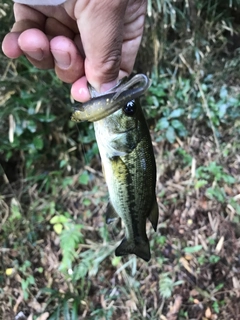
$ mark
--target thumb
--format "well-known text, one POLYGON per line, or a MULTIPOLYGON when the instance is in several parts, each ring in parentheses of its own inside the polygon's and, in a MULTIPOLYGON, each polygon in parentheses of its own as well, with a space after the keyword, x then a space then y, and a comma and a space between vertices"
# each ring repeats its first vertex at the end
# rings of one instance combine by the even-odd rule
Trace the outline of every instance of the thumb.
POLYGON ((75 15, 80 33, 85 56, 85 72, 88 82, 99 92, 104 92, 111 88, 116 84, 120 69, 123 37, 124 17, 128 0, 77 0, 75 7, 75 15))

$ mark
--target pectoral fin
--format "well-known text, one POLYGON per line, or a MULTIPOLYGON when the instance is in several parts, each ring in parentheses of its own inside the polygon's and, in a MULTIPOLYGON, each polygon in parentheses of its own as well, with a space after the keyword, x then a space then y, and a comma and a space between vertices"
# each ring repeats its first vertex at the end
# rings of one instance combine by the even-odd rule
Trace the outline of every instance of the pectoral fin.
POLYGON ((119 217, 117 213, 111 203, 110 201, 107 206, 106 215, 106 223, 109 224, 113 222, 114 221, 119 218, 119 217))
POLYGON ((149 221, 151 222, 152 226, 156 232, 157 228, 159 215, 158 205, 156 199, 153 204, 152 208, 148 217, 149 221))
POLYGON ((136 241, 136 243, 133 242, 124 238, 119 246, 116 248, 115 253, 116 256, 121 256, 129 254, 134 254, 146 261, 149 261, 151 257, 150 248, 148 240, 146 241, 136 241))

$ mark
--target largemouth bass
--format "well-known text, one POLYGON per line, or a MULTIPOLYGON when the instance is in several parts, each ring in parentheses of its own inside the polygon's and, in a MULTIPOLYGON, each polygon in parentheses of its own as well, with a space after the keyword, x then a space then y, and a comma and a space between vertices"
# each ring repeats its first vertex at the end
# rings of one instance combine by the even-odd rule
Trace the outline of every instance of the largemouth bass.
MULTIPOLYGON (((108 224, 118 217, 122 219, 126 228, 125 237, 115 251, 116 256, 121 256, 133 253, 148 262, 151 258, 149 243, 146 233, 146 222, 147 218, 150 220, 155 231, 156 231, 158 220, 158 207, 155 194, 156 180, 156 166, 150 134, 148 128, 138 97, 149 87, 149 81, 147 77, 143 75, 137 75, 127 82, 122 82, 109 94, 91 100, 84 106, 73 113, 73 120, 78 121, 85 120, 94 121, 94 125, 96 137, 102 162, 103 169, 109 193, 109 203, 107 207, 106 218, 108 224), (104 118, 99 110, 104 110, 104 118), (80 116, 82 112, 82 119, 80 116)), ((90 87, 91 96, 95 96, 96 92, 90 87)))

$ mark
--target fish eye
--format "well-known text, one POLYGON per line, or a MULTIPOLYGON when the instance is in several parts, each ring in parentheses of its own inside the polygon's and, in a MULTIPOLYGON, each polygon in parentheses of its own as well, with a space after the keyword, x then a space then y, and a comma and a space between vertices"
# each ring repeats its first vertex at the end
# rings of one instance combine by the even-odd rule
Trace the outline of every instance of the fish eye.
POLYGON ((133 116, 135 114, 136 108, 136 104, 135 100, 132 100, 127 103, 126 104, 123 108, 123 112, 128 116, 133 116))

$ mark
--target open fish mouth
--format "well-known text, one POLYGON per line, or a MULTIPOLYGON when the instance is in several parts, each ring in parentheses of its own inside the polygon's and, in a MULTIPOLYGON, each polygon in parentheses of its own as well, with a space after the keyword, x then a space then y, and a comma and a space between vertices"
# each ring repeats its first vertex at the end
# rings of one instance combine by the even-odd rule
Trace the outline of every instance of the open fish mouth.
POLYGON ((93 122, 98 121, 112 114, 123 107, 123 105, 132 100, 144 94, 149 87, 151 83, 148 77, 143 74, 138 74, 126 82, 126 78, 122 79, 116 86, 103 95, 98 95, 94 88, 90 84, 88 85, 89 89, 92 99, 85 103, 79 106, 74 107, 74 111, 72 115, 71 120, 76 122, 85 121, 93 122))

